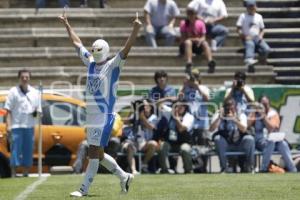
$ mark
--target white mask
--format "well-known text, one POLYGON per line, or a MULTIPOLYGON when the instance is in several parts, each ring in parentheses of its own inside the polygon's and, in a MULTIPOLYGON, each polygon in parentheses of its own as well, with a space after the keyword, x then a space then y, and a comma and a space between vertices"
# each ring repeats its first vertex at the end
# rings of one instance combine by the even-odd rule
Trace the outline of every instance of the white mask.
POLYGON ((92 54, 96 63, 100 63, 106 61, 109 55, 109 47, 108 43, 105 40, 99 39, 95 41, 92 46, 92 54))

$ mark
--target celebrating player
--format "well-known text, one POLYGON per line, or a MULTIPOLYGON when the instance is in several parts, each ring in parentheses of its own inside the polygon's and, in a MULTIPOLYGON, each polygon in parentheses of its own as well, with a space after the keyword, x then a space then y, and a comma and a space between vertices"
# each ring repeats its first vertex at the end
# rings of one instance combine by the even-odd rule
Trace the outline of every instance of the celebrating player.
POLYGON ((117 82, 119 78, 121 69, 134 42, 138 34, 140 28, 142 24, 138 17, 138 13, 136 14, 136 18, 133 23, 133 30, 124 47, 116 56, 109 60, 109 45, 105 40, 99 39, 94 42, 92 46, 92 53, 90 53, 83 45, 80 39, 74 31, 67 19, 66 10, 64 10, 63 14, 59 17, 60 21, 64 24, 68 33, 69 37, 76 48, 81 59, 87 67, 86 99, 87 107, 87 138, 89 146, 88 154, 89 158, 89 163, 87 167, 85 176, 82 184, 78 191, 70 193, 71 196, 78 197, 86 196, 93 179, 97 172, 99 165, 99 163, 120 178, 121 192, 126 193, 128 192, 129 186, 133 178, 133 175, 125 172, 121 169, 113 158, 104 152, 104 148, 108 143, 114 120, 115 115, 113 110, 116 99, 117 82))

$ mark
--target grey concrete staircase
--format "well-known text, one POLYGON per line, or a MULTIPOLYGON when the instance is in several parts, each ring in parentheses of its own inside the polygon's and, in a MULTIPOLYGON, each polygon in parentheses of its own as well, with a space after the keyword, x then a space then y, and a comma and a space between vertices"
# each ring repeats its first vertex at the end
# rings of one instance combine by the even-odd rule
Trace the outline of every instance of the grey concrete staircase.
MULTIPOLYGON (((14 83, 17 69, 28 67, 33 71, 34 81, 42 79, 44 83, 49 84, 53 81, 60 80, 69 81, 75 85, 78 81, 79 77, 85 74, 85 69, 77 56, 67 37, 65 30, 56 17, 62 12, 62 8, 41 9, 35 10, 34 1, 16 0, 10 0, 10 9, 0 9, 0 69, 2 70, 0 82, 3 85, 10 85, 14 83)), ((280 66, 284 63, 291 70, 295 72, 299 69, 298 61, 290 58, 291 52, 299 58, 300 36, 299 26, 300 22, 299 18, 294 17, 299 15, 299 1, 292 0, 286 1, 272 0, 272 4, 265 0, 258 0, 259 12, 264 15, 266 27, 266 40, 274 50, 270 56, 269 65, 257 65, 255 74, 249 74, 249 83, 274 83, 275 74, 272 65, 280 66)), ((87 48, 96 38, 103 37, 113 46, 112 53, 116 53, 125 42, 131 30, 131 22, 137 10, 142 17, 144 0, 108 0, 109 9, 97 9, 98 0, 90 0, 89 8, 78 8, 79 0, 71 0, 71 7, 68 12, 70 22, 76 30, 87 48)), ((121 81, 131 81, 136 84, 143 84, 148 85, 153 83, 153 74, 155 70, 166 69, 170 74, 170 83, 175 84, 181 84, 184 70, 184 59, 178 56, 178 47, 161 47, 156 50, 146 47, 143 30, 141 30, 135 46, 130 54, 121 76, 121 81)), ((217 63, 216 73, 207 75, 207 63, 203 57, 195 57, 195 63, 202 72, 203 82, 207 84, 221 84, 226 80, 230 80, 235 70, 245 70, 243 63, 242 45, 235 31, 235 23, 240 13, 245 11, 240 0, 226 0, 225 2, 228 7, 229 17, 225 23, 230 29, 230 34, 224 46, 213 56, 217 63)), ((189 0, 177 1, 183 14, 178 18, 184 18, 184 8, 189 0)), ((48 0, 48 7, 58 7, 56 0, 48 0)), ((281 68, 275 67, 276 73, 287 73, 281 68)), ((281 80, 276 77, 277 82, 281 80)))

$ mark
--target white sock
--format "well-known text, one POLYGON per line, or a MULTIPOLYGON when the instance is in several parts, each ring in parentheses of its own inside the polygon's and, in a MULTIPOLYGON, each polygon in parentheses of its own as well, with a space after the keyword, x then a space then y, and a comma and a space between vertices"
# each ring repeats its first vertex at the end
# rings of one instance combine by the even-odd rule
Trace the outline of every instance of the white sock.
POLYGON ((81 186, 80 189, 80 191, 84 193, 88 193, 89 188, 92 182, 94 177, 96 174, 98 170, 99 164, 99 159, 89 159, 89 163, 86 170, 84 181, 81 186))
POLYGON ((109 155, 105 153, 104 156, 103 160, 100 161, 101 166, 102 165, 108 170, 115 175, 119 177, 120 180, 125 179, 127 174, 128 173, 124 172, 114 159, 109 155))

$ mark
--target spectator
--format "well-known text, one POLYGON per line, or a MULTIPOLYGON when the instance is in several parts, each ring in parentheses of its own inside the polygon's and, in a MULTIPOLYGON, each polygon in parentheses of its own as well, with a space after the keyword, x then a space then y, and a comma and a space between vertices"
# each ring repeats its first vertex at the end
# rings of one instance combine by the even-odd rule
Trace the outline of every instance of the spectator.
POLYGON ((132 132, 134 131, 134 127, 132 126, 127 126, 123 128, 123 135, 122 137, 124 141, 123 141, 121 145, 122 147, 122 152, 126 153, 129 170, 132 174, 137 175, 141 173, 136 170, 136 165, 135 158, 134 156, 137 151, 136 138, 136 133, 132 132))
POLYGON ((29 170, 32 165, 33 160, 32 156, 33 152, 34 138, 34 130, 35 122, 34 118, 36 117, 38 112, 41 113, 40 97, 39 92, 29 84, 31 76, 31 72, 25 69, 18 71, 19 85, 12 88, 10 90, 7 97, 4 108, 7 110, 7 114, 6 129, 7 133, 11 139, 11 158, 10 156, 11 173, 12 177, 16 177, 16 167, 22 166, 24 167, 23 176, 28 176, 29 170))
POLYGON ((142 165, 142 172, 147 173, 148 173, 148 162, 153 158, 154 154, 158 149, 158 145, 157 141, 154 140, 154 133, 156 129, 158 121, 158 119, 154 112, 154 108, 150 100, 143 100, 143 103, 140 108, 139 113, 139 127, 137 135, 137 140, 138 150, 144 152, 145 154, 142 165))
MULTIPOLYGON (((201 84, 200 74, 198 70, 194 70, 189 76, 187 73, 182 89, 179 91, 183 94, 183 98, 189 103, 190 110, 194 117, 194 121, 192 139, 192 144, 196 146, 193 147, 199 149, 204 153, 208 148, 209 143, 208 136, 209 121, 208 114, 208 107, 207 103, 209 99, 209 95, 210 91, 207 87, 201 84)), ((199 170, 205 173, 206 169, 207 160, 208 160, 207 156, 202 155, 198 155, 203 165, 199 170)))
POLYGON ((149 98, 155 101, 159 100, 161 98, 173 96, 176 96, 176 92, 175 89, 171 86, 167 84, 168 80, 168 74, 163 70, 159 71, 156 71, 154 75, 154 80, 156 84, 149 92, 149 98))
POLYGON ((197 140, 199 139, 199 140, 204 138, 209 127, 207 103, 209 99, 209 93, 210 93, 209 89, 205 86, 201 84, 200 74, 195 69, 191 75, 186 75, 186 77, 184 81, 184 84, 180 92, 183 94, 183 98, 188 102, 189 102, 189 106, 190 110, 194 117, 195 118, 193 128, 193 134, 197 139, 196 144, 203 143, 197 140))
POLYGON ((247 111, 248 103, 254 102, 255 99, 253 90, 247 85, 246 84, 246 75, 244 72, 236 71, 234 75, 234 81, 233 79, 232 87, 227 89, 225 95, 225 102, 226 100, 227 99, 232 98, 235 100, 237 108, 237 112, 239 113, 243 112, 245 113, 247 111))
POLYGON ((200 55, 204 50, 204 54, 208 62, 208 73, 212 73, 214 72, 216 63, 215 62, 212 58, 212 54, 209 46, 205 39, 206 30, 205 25, 202 20, 198 19, 197 18, 197 14, 195 8, 191 7, 187 7, 186 11, 187 17, 187 19, 181 21, 180 24, 181 39, 180 42, 180 53, 181 55, 185 55, 186 63, 186 67, 185 71, 186 73, 190 73, 193 65, 192 61, 193 53, 200 55))
POLYGON ((235 101, 231 98, 224 101, 223 109, 222 109, 212 117, 212 122, 210 127, 210 131, 216 131, 214 139, 215 143, 217 152, 220 160, 221 172, 228 172, 229 170, 227 162, 226 151, 241 151, 245 153, 245 162, 244 162, 241 170, 245 172, 250 172, 253 170, 254 162, 254 157, 255 145, 253 135, 246 135, 247 125, 247 116, 243 113, 238 114, 236 111, 235 101))
POLYGON ((204 21, 206 25, 207 34, 211 39, 211 50, 213 51, 217 51, 217 48, 223 45, 229 31, 224 25, 220 24, 222 22, 228 17, 228 15, 225 3, 221 0, 193 0, 193 1, 189 3, 189 7, 193 7, 197 10, 198 18, 204 21))
POLYGON ((193 114, 190 114, 187 102, 183 100, 180 100, 175 103, 172 108, 168 107, 170 106, 162 105, 162 103, 167 100, 174 100, 174 97, 169 97, 162 99, 158 102, 162 111, 164 116, 168 119, 168 131, 162 136, 162 140, 160 145, 159 156, 159 161, 162 173, 170 173, 170 166, 168 160, 168 156, 169 152, 179 152, 182 158, 183 162, 184 172, 187 173, 192 173, 192 167, 191 144, 191 137, 194 120, 193 114))
POLYGON ((147 45, 157 48, 157 45, 155 37, 158 36, 163 36, 165 39, 165 46, 169 46, 173 45, 175 40, 176 34, 174 28, 176 18, 180 13, 179 9, 176 3, 172 0, 147 0, 147 1, 144 7, 145 25, 146 39, 147 45))
POLYGON ((135 163, 134 156, 137 150, 146 153, 142 162, 142 173, 149 173, 148 164, 153 157, 155 152, 158 150, 158 143, 154 139, 154 132, 155 132, 158 120, 155 114, 153 105, 151 105, 151 99, 145 99, 143 100, 139 100, 134 103, 133 108, 134 106, 134 111, 128 121, 124 121, 128 124, 130 123, 133 125, 129 131, 127 130, 126 140, 123 143, 122 148, 127 154, 127 160, 132 173, 137 174, 135 163))
POLYGON ((242 13, 239 17, 236 24, 238 33, 245 47, 245 59, 244 61, 248 69, 248 72, 255 72, 254 64, 258 62, 255 59, 255 50, 257 50, 263 61, 265 64, 268 55, 270 51, 270 47, 268 45, 264 40, 264 30, 265 26, 264 25, 263 18, 260 14, 256 13, 256 4, 255 0, 248 0, 244 3, 247 9, 247 13, 242 13))
MULTIPOLYGON (((41 8, 45 8, 46 6, 46 0, 36 0, 36 7, 37 9, 41 8)), ((58 0, 59 6, 62 7, 66 7, 64 6, 69 7, 70 5, 69 0, 58 0)))
POLYGON ((270 107, 270 99, 266 96, 262 96, 259 100, 260 104, 256 105, 255 110, 249 114, 248 121, 248 127, 254 127, 255 133, 255 138, 256 148, 263 153, 261 171, 264 172, 268 172, 269 165, 271 160, 272 153, 276 150, 278 150, 282 156, 287 170, 290 172, 296 172, 297 170, 293 162, 291 154, 288 143, 284 140, 276 141, 269 139, 264 134, 265 128, 268 134, 274 132, 278 132, 280 125, 280 117, 276 110, 270 107))

